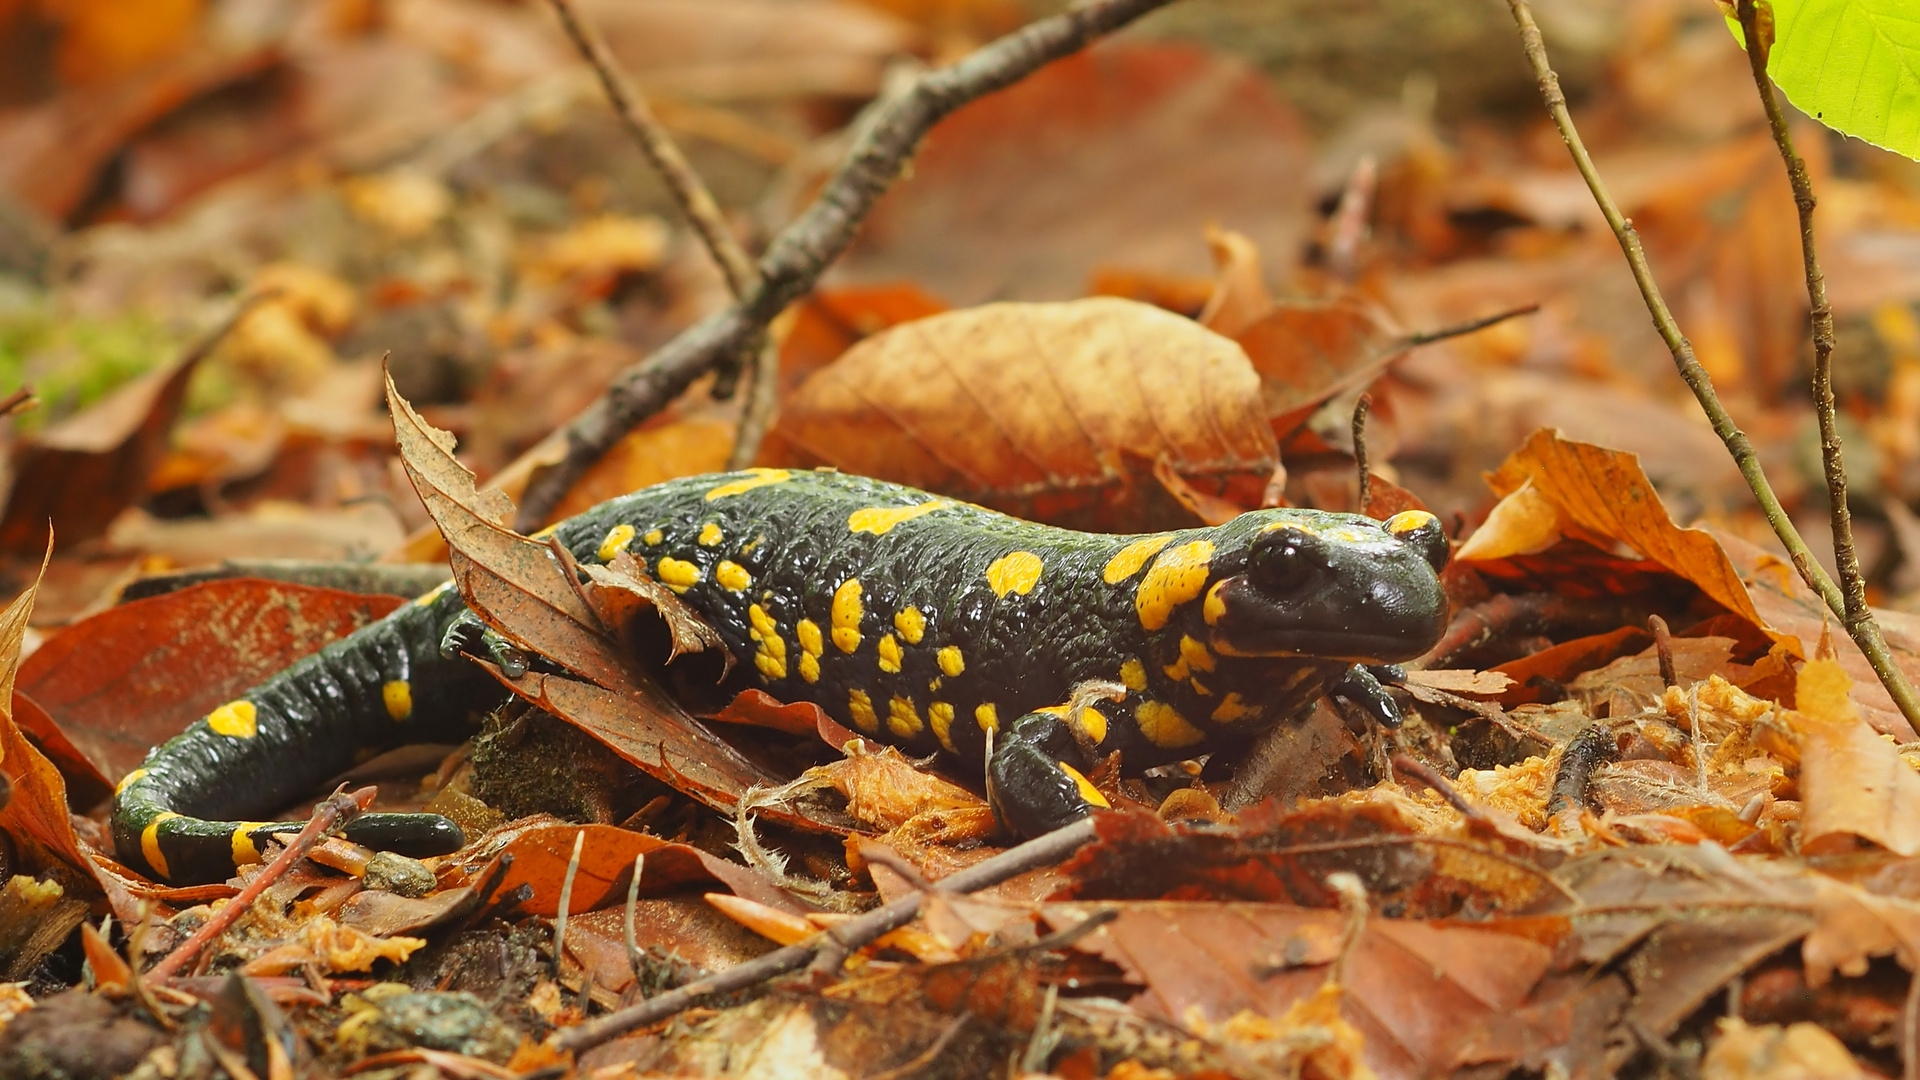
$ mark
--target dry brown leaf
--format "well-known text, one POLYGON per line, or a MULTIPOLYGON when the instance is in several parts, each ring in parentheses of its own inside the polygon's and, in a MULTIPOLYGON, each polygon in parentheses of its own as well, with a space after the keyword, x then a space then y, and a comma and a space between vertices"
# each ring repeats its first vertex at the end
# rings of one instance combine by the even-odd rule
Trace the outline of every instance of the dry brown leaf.
POLYGON ((1812 907, 1817 923, 1802 944, 1802 957, 1808 985, 1817 988, 1825 985, 1836 971, 1845 976, 1865 975, 1870 958, 1891 955, 1910 971, 1920 966, 1920 903, 1899 897, 1884 896, 1817 874, 1811 876, 1814 892, 1812 907))
POLYGON ((1260 408, 1257 381, 1241 350, 1230 341, 1159 308, 1109 297, 1054 304, 993 304, 914 321, 870 337, 809 379, 785 405, 763 458, 779 464, 823 464, 1013 509, 1030 509, 1038 496, 1073 494, 1128 485, 1141 470, 1127 468, 1126 461, 1165 462, 1186 477, 1238 476, 1263 485, 1278 457, 1260 408))
POLYGON ((842 759, 809 770, 806 776, 832 786, 847 798, 849 815, 864 824, 884 830, 896 829, 920 814, 942 811, 964 811, 984 809, 986 805, 978 796, 946 780, 913 767, 895 747, 867 748, 863 744, 842 759))
MULTIPOLYGON (((1728 557, 1711 534, 1699 529, 1681 528, 1673 523, 1634 455, 1561 437, 1553 430, 1538 430, 1487 479, 1502 500, 1518 497, 1526 506, 1505 529, 1513 539, 1488 542, 1491 549, 1548 542, 1555 529, 1540 522, 1550 503, 1559 533, 1585 534, 1625 545, 1647 559, 1694 584, 1711 599, 1762 629, 1769 629, 1728 557)), ((1496 556, 1474 549, 1471 538, 1456 556, 1464 561, 1491 561, 1496 556)))
POLYGON ((1204 326, 1227 337, 1237 338, 1243 331, 1269 312, 1274 305, 1266 285, 1257 244, 1243 234, 1208 225, 1206 238, 1215 263, 1216 273, 1214 288, 1197 320, 1204 326))
POLYGON ((1407 350, 1407 341, 1378 306, 1355 294, 1327 300, 1279 303, 1233 336, 1245 350, 1260 378, 1263 404, 1276 432, 1285 433, 1300 425, 1318 407, 1339 391, 1362 384, 1407 350))
POLYGON ((1893 743, 1866 724, 1849 695, 1850 681, 1837 660, 1815 659, 1803 665, 1796 680, 1797 711, 1788 717, 1800 742, 1800 787, 1804 802, 1800 849, 1807 854, 1851 850, 1857 837, 1904 856, 1920 855, 1920 775, 1897 754, 1893 743))

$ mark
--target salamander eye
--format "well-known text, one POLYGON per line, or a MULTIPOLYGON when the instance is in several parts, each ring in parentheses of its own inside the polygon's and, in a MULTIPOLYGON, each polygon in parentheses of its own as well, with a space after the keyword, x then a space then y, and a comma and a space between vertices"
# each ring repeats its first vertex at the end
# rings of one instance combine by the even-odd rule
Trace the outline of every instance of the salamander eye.
POLYGON ((1395 515, 1383 523, 1389 533, 1421 553, 1436 572, 1443 570, 1449 562, 1450 546, 1440 521, 1431 513, 1421 510, 1408 510, 1395 515))
POLYGON ((1315 571, 1318 563, 1315 538, 1306 532, 1290 528, 1280 528, 1263 533, 1257 539, 1249 556, 1249 575, 1263 591, 1276 592, 1290 591, 1306 582, 1315 571))

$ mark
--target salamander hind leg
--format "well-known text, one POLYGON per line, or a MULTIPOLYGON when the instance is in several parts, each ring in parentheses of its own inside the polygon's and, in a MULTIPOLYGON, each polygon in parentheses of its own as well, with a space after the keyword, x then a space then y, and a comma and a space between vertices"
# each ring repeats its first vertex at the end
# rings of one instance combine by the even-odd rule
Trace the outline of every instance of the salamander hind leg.
POLYGON ((997 821, 1007 831, 1023 839, 1038 836, 1086 817, 1095 808, 1109 805, 1084 775, 1091 765, 1070 729, 1055 712, 1030 712, 1011 723, 992 744, 987 764, 987 794, 997 821))

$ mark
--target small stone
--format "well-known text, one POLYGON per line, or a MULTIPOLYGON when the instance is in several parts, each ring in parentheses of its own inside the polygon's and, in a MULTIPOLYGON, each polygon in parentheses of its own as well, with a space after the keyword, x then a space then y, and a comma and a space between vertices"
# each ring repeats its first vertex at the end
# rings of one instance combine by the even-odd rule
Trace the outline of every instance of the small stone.
POLYGON ((400 896, 412 898, 424 897, 436 888, 436 879, 430 870, 420 861, 390 852, 377 852, 367 861, 363 880, 367 888, 390 892, 400 896))

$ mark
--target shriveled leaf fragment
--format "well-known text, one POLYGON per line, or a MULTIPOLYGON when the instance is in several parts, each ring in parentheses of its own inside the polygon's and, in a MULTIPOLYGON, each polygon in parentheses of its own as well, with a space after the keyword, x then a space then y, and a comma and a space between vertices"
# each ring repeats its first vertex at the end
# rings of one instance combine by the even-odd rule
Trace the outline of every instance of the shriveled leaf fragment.
POLYGON ((1121 501, 1128 487, 1154 487, 1148 470, 1159 461, 1181 475, 1217 484, 1236 479, 1256 494, 1274 467, 1277 451, 1260 405, 1258 381, 1239 346, 1186 319, 1142 303, 1100 297, 1056 304, 992 304, 910 322, 867 338, 813 376, 786 402, 765 456, 777 464, 825 464, 1028 513, 1046 506, 1046 498, 1121 501))
POLYGON ((1702 1080, 1864 1080, 1869 1076, 1838 1038, 1815 1023, 1801 1022, 1788 1025, 1748 1025, 1738 1018, 1729 1017, 1718 1020, 1718 1031, 1701 1064, 1702 1080))
POLYGON ((1905 857, 1920 854, 1920 775, 1896 753, 1894 745, 1864 722, 1849 695, 1850 681, 1836 660, 1808 660, 1797 677, 1797 711, 1789 718, 1800 741, 1800 784, 1804 805, 1801 829, 1801 849, 1808 854, 1852 850, 1855 839, 1868 841, 1905 857))
POLYGON ((1708 597, 1762 629, 1768 629, 1734 567, 1715 539, 1703 530, 1675 526, 1634 454, 1563 438, 1555 430, 1538 430, 1487 479, 1503 500, 1517 500, 1519 507, 1507 513, 1496 536, 1477 549, 1472 538, 1457 555, 1465 561, 1482 561, 1540 548, 1558 533, 1584 534, 1624 545, 1646 559, 1694 584, 1708 597))
POLYGON ((858 749, 838 761, 809 770, 806 777, 833 786, 848 799, 848 812, 861 823, 884 830, 896 829, 918 815, 934 812, 954 812, 979 813, 987 810, 985 802, 971 792, 937 776, 914 767, 894 747, 858 749))
POLYGON ((1812 909, 1818 922, 1802 943, 1802 956, 1808 985, 1817 988, 1825 985, 1836 971, 1847 976, 1865 975, 1871 957, 1893 955, 1908 971, 1920 967, 1920 903, 1905 898, 1881 895, 1815 874, 1812 879, 1814 894, 1812 909))

